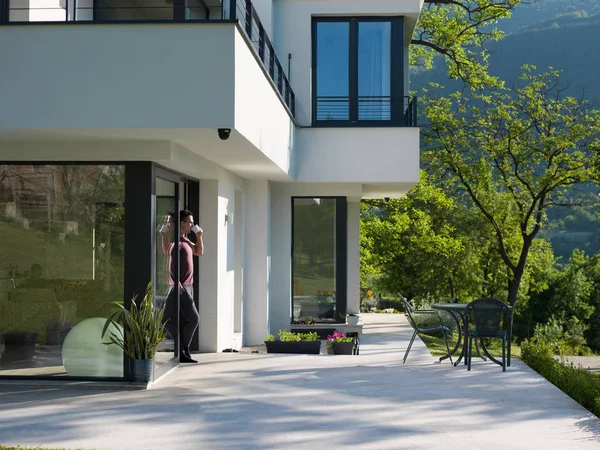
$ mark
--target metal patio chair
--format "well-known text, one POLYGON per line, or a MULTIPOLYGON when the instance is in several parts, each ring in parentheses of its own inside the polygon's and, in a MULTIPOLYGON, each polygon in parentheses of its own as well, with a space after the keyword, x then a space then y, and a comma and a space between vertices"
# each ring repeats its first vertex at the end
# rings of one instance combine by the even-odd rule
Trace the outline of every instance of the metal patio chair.
POLYGON ((405 314, 414 330, 413 334, 403 359, 404 364, 405 362, 415 339, 418 334, 441 331, 442 332, 451 364, 453 364, 448 342, 447 336, 450 331, 450 329, 442 324, 441 318, 437 311, 433 310, 415 310, 412 306, 401 294, 399 296, 403 303, 405 308, 405 314), (422 320, 417 320, 421 317, 432 317, 438 323, 434 325, 421 325, 422 320))
POLYGON ((502 362, 498 361, 490 355, 482 341, 482 347, 487 356, 494 362, 502 366, 503 373, 506 371, 506 350, 507 330, 503 323, 503 317, 506 317, 510 307, 502 301, 495 298, 480 298, 469 303, 468 308, 473 317, 475 329, 469 331, 469 340, 467 356, 467 360, 468 370, 471 370, 472 346, 473 340, 485 338, 497 338, 502 340, 502 362))

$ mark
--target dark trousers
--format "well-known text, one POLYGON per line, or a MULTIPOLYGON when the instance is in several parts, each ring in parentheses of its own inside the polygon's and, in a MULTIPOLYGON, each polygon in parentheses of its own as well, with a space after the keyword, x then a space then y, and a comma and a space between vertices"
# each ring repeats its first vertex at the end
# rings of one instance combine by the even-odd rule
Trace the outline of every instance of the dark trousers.
MULTIPOLYGON (((199 315, 193 299, 193 285, 184 285, 180 297, 180 304, 179 306, 180 314, 179 318, 180 324, 179 330, 180 340, 183 349, 188 349, 199 321, 199 315)), ((171 337, 175 342, 175 350, 177 351, 177 347, 176 336, 178 335, 177 324, 177 299, 175 287, 172 287, 169 293, 166 301, 164 315, 165 327, 171 337)))

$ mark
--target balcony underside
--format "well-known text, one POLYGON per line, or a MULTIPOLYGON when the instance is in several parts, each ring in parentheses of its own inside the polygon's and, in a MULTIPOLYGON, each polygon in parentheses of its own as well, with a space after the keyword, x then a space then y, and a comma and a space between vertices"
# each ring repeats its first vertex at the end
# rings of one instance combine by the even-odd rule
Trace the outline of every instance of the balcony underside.
POLYGON ((0 130, 0 146, 2 150, 0 160, 5 161, 125 161, 150 160, 182 173, 199 178, 209 179, 218 177, 218 171, 222 168, 244 178, 264 178, 281 181, 292 181, 287 172, 268 157, 252 143, 234 129, 228 140, 224 141, 219 138, 216 129, 66 129, 41 130, 0 130))

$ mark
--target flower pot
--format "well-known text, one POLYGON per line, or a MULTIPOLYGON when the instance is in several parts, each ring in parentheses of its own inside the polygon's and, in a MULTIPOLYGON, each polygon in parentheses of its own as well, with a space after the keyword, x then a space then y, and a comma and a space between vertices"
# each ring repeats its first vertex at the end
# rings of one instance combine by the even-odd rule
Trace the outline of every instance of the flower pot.
POLYGON ((354 346, 354 342, 333 342, 332 344, 333 354, 336 355, 353 355, 354 346))
POLYGON ((353 316, 348 315, 346 318, 346 321, 348 325, 358 325, 360 318, 361 317, 357 315, 353 316))
POLYGON ((37 332, 15 332, 11 333, 7 333, 3 334, 5 348, 2 357, 2 361, 20 361, 33 359, 37 336, 37 332))
POLYGON ((265 341, 267 353, 281 353, 304 354, 320 354, 321 340, 311 341, 284 341, 276 340, 274 341, 265 341))
POLYGON ((136 382, 147 382, 151 381, 152 375, 153 363, 153 359, 130 359, 130 369, 131 381, 136 382))

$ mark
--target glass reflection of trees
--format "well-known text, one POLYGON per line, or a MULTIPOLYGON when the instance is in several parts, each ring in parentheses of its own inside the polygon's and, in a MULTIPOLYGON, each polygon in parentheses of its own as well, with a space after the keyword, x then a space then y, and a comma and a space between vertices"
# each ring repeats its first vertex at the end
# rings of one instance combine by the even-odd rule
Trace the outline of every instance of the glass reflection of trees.
MULTIPOLYGON (((37 343, 43 345, 60 345, 60 338, 51 338, 50 331, 72 325, 88 317, 104 317, 110 310, 112 301, 122 301, 124 266, 124 196, 125 180, 124 165, 31 165, 0 165, 0 306, 8 306, 12 300, 14 309, 27 302, 29 311, 19 317, 27 317, 27 323, 12 324, 13 328, 33 329, 37 334, 37 343)), ((0 334, 6 324, 0 319, 0 334)))
POLYGON ((293 229, 294 233, 293 243, 294 319, 310 316, 314 319, 332 319, 335 311, 335 297, 336 281, 335 274, 336 262, 335 258, 336 250, 336 198, 295 198, 293 203, 294 213, 293 229))

